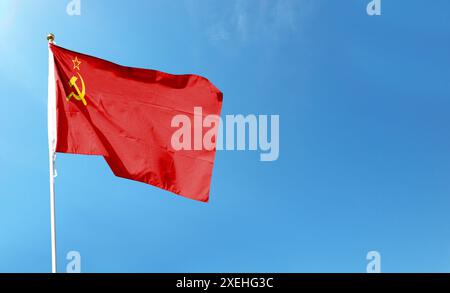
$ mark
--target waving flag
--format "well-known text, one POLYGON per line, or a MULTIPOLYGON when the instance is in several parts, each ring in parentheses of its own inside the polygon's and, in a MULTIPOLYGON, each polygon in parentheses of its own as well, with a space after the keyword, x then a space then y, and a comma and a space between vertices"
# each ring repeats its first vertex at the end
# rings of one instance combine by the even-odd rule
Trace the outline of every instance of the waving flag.
POLYGON ((215 148, 175 150, 170 143, 175 130, 172 126, 172 119, 177 115, 185 115, 193 121, 197 114, 194 109, 201 108, 201 116, 220 115, 223 94, 208 80, 196 75, 173 75, 158 71, 126 67, 50 44, 50 61, 54 63, 54 84, 49 79, 49 89, 54 88, 55 93, 49 93, 49 109, 49 133, 53 131, 55 152, 78 154, 97 155, 103 156, 116 176, 143 182, 195 200, 208 201, 215 153, 215 148), (55 129, 50 125, 54 119, 55 129))

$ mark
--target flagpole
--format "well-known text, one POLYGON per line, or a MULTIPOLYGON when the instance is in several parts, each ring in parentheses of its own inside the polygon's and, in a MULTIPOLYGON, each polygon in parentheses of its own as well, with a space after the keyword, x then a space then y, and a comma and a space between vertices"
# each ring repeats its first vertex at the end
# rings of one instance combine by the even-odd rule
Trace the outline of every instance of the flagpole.
POLYGON ((49 64, 48 87, 48 132, 49 154, 49 172, 50 194, 50 210, 51 232, 51 268, 53 274, 57 272, 56 236, 56 227, 55 204, 55 198, 54 179, 56 176, 55 162, 56 158, 56 124, 56 88, 54 66, 54 58, 50 46, 54 41, 54 35, 50 33, 47 37, 49 49, 49 64))

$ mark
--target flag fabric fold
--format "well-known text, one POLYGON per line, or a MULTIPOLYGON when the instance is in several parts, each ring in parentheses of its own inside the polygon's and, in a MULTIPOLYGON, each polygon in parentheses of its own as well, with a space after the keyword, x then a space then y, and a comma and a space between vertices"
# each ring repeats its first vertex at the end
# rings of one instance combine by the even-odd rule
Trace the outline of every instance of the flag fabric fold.
POLYGON ((54 59, 56 100, 56 152, 103 156, 115 175, 121 177, 146 183, 195 200, 209 201, 210 186, 216 148, 189 149, 175 150, 171 144, 173 134, 175 130, 172 125, 173 118, 177 115, 183 115, 193 121, 195 117, 194 108, 201 108, 202 118, 211 115, 220 116, 223 94, 207 79, 197 75, 175 75, 153 70, 125 67, 98 58, 75 52, 51 44, 50 48, 54 59))

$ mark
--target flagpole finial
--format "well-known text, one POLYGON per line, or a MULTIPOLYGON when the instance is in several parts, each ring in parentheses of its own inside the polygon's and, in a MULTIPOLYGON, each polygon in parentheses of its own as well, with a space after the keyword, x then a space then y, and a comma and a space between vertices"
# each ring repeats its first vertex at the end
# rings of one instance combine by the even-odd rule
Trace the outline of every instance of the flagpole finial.
POLYGON ((49 43, 53 43, 55 38, 54 34, 53 33, 49 33, 47 36, 47 39, 49 43))

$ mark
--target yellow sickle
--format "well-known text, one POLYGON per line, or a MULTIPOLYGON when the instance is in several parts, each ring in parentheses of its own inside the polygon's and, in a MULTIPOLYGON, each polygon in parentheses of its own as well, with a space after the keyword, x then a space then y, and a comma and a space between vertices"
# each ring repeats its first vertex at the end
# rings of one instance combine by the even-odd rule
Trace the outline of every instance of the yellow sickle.
POLYGON ((73 96, 76 100, 82 101, 82 102, 86 107, 87 105, 87 103, 85 99, 85 85, 84 81, 82 77, 79 73, 77 73, 81 81, 82 86, 82 90, 80 91, 76 83, 78 79, 76 76, 74 76, 70 79, 69 83, 70 87, 74 87, 77 93, 76 95, 74 92, 70 93, 66 98, 68 102, 73 96))

